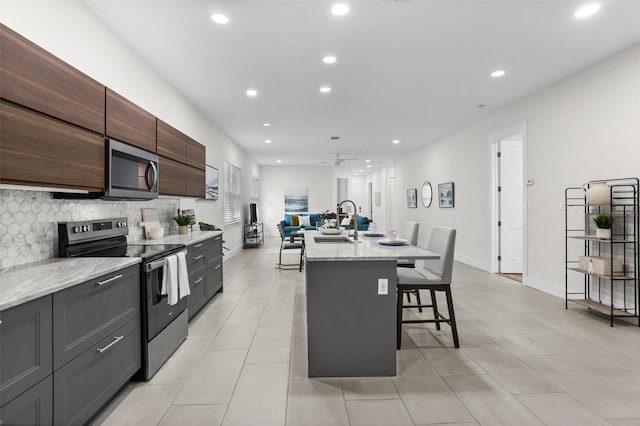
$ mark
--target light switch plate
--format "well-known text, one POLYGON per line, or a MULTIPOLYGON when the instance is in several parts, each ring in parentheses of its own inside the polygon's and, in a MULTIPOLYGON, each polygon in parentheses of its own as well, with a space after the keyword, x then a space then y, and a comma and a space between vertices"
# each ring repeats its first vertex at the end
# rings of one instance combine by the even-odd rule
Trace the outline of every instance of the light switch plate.
POLYGON ((388 295, 388 279, 384 278, 379 278, 378 281, 378 295, 388 295))

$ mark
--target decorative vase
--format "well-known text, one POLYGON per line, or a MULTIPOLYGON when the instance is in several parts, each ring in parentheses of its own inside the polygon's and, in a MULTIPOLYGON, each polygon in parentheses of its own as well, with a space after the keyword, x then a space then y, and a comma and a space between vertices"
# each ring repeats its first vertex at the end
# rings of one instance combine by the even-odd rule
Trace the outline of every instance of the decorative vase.
POLYGON ((611 229, 596 228, 596 237, 602 239, 610 239, 611 237, 611 229))
POLYGON ((188 225, 184 225, 186 226, 179 226, 178 229, 178 233, 181 235, 186 235, 188 232, 188 225))
POLYGON ((611 197, 610 188, 603 182, 595 182, 597 183, 588 184, 588 187, 585 186, 585 193, 586 199, 588 204, 593 205, 605 205, 611 203, 611 197))

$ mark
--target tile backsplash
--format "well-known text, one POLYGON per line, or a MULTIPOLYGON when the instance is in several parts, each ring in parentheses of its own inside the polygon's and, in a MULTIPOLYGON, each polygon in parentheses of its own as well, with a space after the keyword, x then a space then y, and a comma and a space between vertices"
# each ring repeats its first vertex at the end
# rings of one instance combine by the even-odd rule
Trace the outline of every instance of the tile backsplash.
POLYGON ((176 213, 180 203, 178 198, 161 198, 149 201, 67 200, 53 199, 50 192, 7 189, 0 189, 0 267, 8 267, 56 257, 58 240, 57 231, 57 222, 76 221, 122 217, 128 217, 129 239, 139 239, 143 237, 143 229, 138 225, 142 219, 141 209, 149 207, 157 208, 160 220, 165 229, 165 236, 173 231, 172 216, 176 213))

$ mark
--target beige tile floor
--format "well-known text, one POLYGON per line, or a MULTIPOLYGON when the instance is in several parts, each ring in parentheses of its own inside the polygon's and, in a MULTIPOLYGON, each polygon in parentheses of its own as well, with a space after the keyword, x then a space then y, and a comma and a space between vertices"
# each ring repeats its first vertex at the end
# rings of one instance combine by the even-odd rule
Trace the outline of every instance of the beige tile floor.
POLYGON ((224 291, 190 323, 189 337, 149 383, 131 383, 94 423, 108 425, 463 425, 483 424, 526 425, 640 425, 640 327, 619 321, 610 329, 608 319, 577 307, 566 310, 562 300, 528 288, 516 282, 457 263, 454 272, 453 292, 461 344, 460 349, 454 349, 448 325, 438 332, 433 325, 419 324, 404 326, 403 349, 398 352, 398 375, 390 378, 353 378, 307 379, 304 272, 274 269, 278 240, 269 239, 261 249, 244 250, 224 264, 224 291))

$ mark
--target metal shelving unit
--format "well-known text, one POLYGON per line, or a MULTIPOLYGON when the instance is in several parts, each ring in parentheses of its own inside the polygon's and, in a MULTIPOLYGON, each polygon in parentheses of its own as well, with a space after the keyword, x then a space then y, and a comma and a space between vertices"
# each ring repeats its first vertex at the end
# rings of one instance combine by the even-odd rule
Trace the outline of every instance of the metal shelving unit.
POLYGON ((580 187, 570 187, 565 189, 565 306, 566 310, 570 301, 609 316, 612 328, 615 317, 633 317, 640 319, 638 310, 640 303, 638 284, 638 247, 640 223, 639 206, 639 178, 624 178, 592 181, 580 187), (611 239, 598 238, 592 235, 592 218, 599 213, 611 213, 615 218, 611 239), (584 191, 596 183, 605 183, 610 189, 610 203, 605 205, 588 205, 584 191), (579 255, 600 257, 609 261, 609 271, 604 273, 595 273, 579 268, 579 255), (576 273, 582 275, 584 283, 582 291, 571 291, 570 276, 576 273), (622 261, 622 271, 614 271, 614 259, 622 261), (582 242, 579 249, 572 241, 582 242))
POLYGON ((258 222, 253 224, 243 225, 243 248, 257 248, 264 243, 263 224, 258 222))

